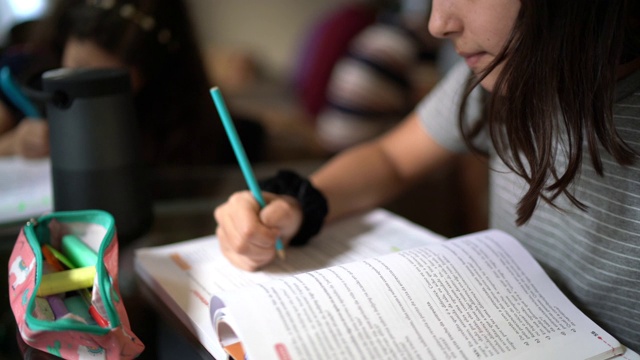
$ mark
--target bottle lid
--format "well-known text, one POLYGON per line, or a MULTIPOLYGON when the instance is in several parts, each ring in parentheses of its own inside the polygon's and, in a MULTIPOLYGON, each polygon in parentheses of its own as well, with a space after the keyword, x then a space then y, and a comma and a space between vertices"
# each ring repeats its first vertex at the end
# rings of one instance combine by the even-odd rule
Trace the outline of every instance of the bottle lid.
POLYGON ((61 93, 70 99, 92 97, 104 96, 123 93, 131 91, 131 82, 128 70, 124 68, 61 68, 47 71, 42 75, 43 89, 50 94, 61 93))

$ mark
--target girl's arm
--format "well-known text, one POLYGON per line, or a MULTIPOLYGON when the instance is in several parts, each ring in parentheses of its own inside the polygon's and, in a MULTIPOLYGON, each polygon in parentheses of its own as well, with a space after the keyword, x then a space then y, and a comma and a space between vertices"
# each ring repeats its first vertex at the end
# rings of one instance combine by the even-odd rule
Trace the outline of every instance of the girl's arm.
MULTIPOLYGON (((311 183, 327 197, 329 209, 327 222, 346 215, 380 206, 407 188, 417 180, 452 157, 453 153, 438 145, 424 130, 419 122, 417 115, 412 114, 392 131, 378 139, 347 150, 330 161, 311 176, 311 183)), ((222 252, 234 265, 247 270, 254 270, 272 261, 275 256, 275 242, 278 237, 287 242, 296 234, 302 221, 302 212, 296 200, 288 196, 281 196, 269 193, 264 193, 267 204, 262 210, 248 190, 232 194, 227 201, 215 209, 214 215, 218 225, 216 232, 219 239, 222 252)))
POLYGON ((335 157, 311 176, 311 181, 327 198, 329 210, 326 222, 357 212, 368 210, 384 204, 398 195, 428 173, 453 158, 453 153, 436 143, 423 128, 415 112, 406 118, 402 123, 379 139, 359 145, 335 157))

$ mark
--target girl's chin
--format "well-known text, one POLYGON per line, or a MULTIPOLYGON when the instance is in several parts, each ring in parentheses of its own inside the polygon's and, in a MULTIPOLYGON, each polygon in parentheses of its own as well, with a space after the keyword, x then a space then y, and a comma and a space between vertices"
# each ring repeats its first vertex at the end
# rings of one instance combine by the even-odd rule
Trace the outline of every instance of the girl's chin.
POLYGON ((494 78, 490 75, 489 75, 480 82, 480 85, 486 90, 490 92, 492 92, 495 84, 495 78, 494 78))
POLYGON ((486 90, 490 92, 494 91, 495 84, 499 75, 502 70, 503 66, 500 64, 490 73, 481 81, 480 85, 486 90))

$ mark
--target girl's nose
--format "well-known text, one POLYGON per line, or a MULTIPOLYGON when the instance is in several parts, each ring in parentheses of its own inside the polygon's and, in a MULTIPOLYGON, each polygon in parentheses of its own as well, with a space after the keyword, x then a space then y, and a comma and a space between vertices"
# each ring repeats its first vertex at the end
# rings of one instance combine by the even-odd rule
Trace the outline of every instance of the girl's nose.
POLYGON ((462 31, 463 27, 463 23, 456 11, 456 0, 432 0, 432 7, 429 22, 429 30, 432 35, 439 38, 448 38, 462 31))

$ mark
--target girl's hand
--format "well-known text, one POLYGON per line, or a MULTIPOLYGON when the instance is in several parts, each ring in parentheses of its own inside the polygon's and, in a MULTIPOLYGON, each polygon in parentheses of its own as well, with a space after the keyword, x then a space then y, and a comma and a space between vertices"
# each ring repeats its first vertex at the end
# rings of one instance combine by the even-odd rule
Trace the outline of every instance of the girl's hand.
POLYGON ((250 191, 241 191, 231 195, 227 201, 216 208, 214 212, 214 217, 218 224, 216 232, 223 254, 236 266, 242 269, 253 271, 271 262, 276 256, 275 242, 279 236, 285 246, 296 233, 302 222, 302 211, 297 200, 289 196, 282 196, 266 192, 262 194, 267 205, 262 210, 250 191))
POLYGON ((27 158, 41 158, 49 155, 49 132, 48 123, 41 119, 34 119, 27 118, 19 122, 15 130, 14 139, 14 154, 27 158))

